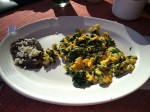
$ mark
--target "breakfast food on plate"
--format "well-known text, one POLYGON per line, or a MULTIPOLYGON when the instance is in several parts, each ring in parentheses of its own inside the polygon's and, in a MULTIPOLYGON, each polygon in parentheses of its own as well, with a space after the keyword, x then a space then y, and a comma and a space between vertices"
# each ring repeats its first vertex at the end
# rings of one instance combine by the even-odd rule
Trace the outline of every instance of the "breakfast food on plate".
POLYGON ((62 58, 66 64, 64 68, 66 69, 66 74, 67 74, 71 75, 73 83, 75 87, 83 88, 88 87, 95 84, 106 85, 111 84, 113 77, 118 76, 122 76, 122 74, 133 71, 138 57, 133 55, 127 56, 118 48, 117 47, 115 42, 110 36, 108 32, 106 32, 100 33, 100 26, 101 25, 97 24, 94 26, 89 28, 87 32, 85 32, 85 29, 76 29, 74 34, 68 35, 64 38, 57 44, 53 44, 52 49, 48 48, 47 48, 45 52, 43 50, 39 42, 33 38, 34 39, 18 39, 14 42, 11 45, 10 51, 14 60, 15 64, 21 67, 26 68, 39 68, 43 66, 46 67, 50 66, 51 64, 56 62, 58 57, 62 58))
POLYGON ((91 85, 96 84, 98 83, 103 85, 110 84, 112 81, 113 76, 118 75, 120 75, 126 72, 130 72, 134 70, 137 57, 135 56, 125 56, 125 55, 121 50, 117 48, 115 43, 109 35, 108 32, 104 32, 101 34, 99 33, 100 27, 99 23, 98 25, 97 23, 94 27, 90 27, 88 33, 84 33, 84 29, 77 29, 73 35, 68 35, 56 46, 55 44, 55 49, 61 57, 65 60, 66 64, 65 68, 67 72, 68 75, 69 73, 72 77, 72 80, 75 86, 78 87, 87 87, 91 85))
POLYGON ((56 58, 57 60, 58 56, 55 52, 54 50, 47 48, 45 53, 44 51, 43 58, 43 66, 46 67, 50 66, 52 63, 56 63, 56 58))
POLYGON ((20 38, 15 41, 16 42, 11 43, 10 50, 11 53, 15 64, 16 65, 20 66, 22 68, 30 69, 34 68, 38 68, 42 67, 43 59, 43 49, 38 41, 33 38, 31 39, 24 38, 26 39, 20 38))

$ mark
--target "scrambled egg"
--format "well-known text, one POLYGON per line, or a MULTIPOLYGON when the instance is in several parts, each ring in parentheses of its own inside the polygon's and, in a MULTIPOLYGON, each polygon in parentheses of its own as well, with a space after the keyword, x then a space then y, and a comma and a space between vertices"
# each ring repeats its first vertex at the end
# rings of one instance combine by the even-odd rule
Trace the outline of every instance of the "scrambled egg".
POLYGON ((64 60, 67 63, 65 67, 68 73, 73 73, 77 71, 84 71, 86 75, 86 79, 88 82, 92 82, 94 84, 98 83, 101 84, 110 84, 112 81, 113 76, 118 75, 120 75, 126 72, 131 72, 134 70, 137 58, 137 56, 125 56, 125 55, 121 50, 117 48, 115 43, 113 39, 110 37, 108 32, 104 32, 101 34, 99 33, 100 27, 99 23, 94 26, 88 29, 88 33, 85 33, 85 30, 81 29, 76 30, 76 32, 72 35, 67 35, 65 39, 63 39, 57 47, 57 49, 55 45, 55 51, 59 52, 58 53, 64 60))
POLYGON ((55 63, 57 58, 58 58, 58 56, 55 52, 55 51, 48 48, 47 48, 45 53, 44 51, 43 58, 43 64, 46 68, 47 67, 53 63, 55 63))

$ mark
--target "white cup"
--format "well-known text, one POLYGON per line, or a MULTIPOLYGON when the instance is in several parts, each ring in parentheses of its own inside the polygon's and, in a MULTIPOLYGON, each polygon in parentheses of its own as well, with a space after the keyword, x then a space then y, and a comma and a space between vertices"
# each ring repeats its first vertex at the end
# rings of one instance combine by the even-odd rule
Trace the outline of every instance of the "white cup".
POLYGON ((147 0, 114 0, 114 2, 112 8, 112 12, 116 17, 126 20, 133 20, 139 18, 143 9, 144 9, 145 3, 146 5, 147 0))

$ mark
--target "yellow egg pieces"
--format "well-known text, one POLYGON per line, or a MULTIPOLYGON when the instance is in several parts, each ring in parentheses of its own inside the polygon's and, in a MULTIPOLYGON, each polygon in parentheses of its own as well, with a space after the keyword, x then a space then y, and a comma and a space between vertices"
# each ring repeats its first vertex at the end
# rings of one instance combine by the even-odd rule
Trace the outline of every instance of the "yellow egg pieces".
POLYGON ((45 52, 43 54, 43 66, 46 67, 47 67, 53 63, 55 63, 58 57, 58 56, 55 52, 55 51, 48 48, 47 48, 45 52))
POLYGON ((125 56, 125 55, 121 50, 117 48, 115 43, 110 36, 108 32, 104 32, 100 35, 100 26, 101 25, 97 24, 94 26, 89 28, 87 33, 84 29, 76 29, 74 34, 72 35, 67 35, 66 38, 62 39, 60 43, 56 46, 55 44, 55 48, 54 51, 58 53, 60 57, 62 57, 66 63, 66 64, 65 68, 67 72, 66 73, 72 76, 72 80, 75 87, 83 88, 91 86, 91 85, 99 83, 101 85, 111 84, 114 76, 117 75, 121 75, 126 72, 131 72, 134 70, 137 58, 137 56, 125 56))

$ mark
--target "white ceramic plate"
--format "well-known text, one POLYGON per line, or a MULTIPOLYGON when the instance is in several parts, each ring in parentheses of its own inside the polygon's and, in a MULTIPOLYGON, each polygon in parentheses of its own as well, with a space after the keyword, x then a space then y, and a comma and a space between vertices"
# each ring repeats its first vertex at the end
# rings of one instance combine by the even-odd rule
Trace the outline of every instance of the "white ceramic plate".
POLYGON ((104 103, 110 101, 120 98, 129 94, 136 90, 144 84, 148 79, 150 75, 150 65, 149 67, 150 59, 149 60, 150 52, 147 52, 150 48, 147 41, 139 34, 133 30, 123 25, 116 22, 111 21, 98 18, 78 17, 60 17, 58 18, 54 18, 37 21, 20 28, 8 36, 1 42, 0 47, 0 70, 1 76, 8 85, 19 93, 23 95, 40 101, 57 104, 68 105, 88 105, 104 103), (47 69, 42 68, 39 70, 25 70, 18 67, 14 65, 10 52, 10 44, 17 38, 23 38, 27 37, 32 38, 37 38, 43 47, 45 49, 49 47, 54 43, 58 43, 64 36, 66 34, 72 34, 76 28, 83 28, 87 29, 97 23, 101 24, 101 32, 108 31, 111 36, 115 41, 120 49, 127 55, 134 54, 138 56, 138 58, 135 69, 133 72, 126 75, 120 78, 113 78, 113 82, 107 87, 101 87, 98 85, 94 85, 90 87, 85 89, 75 88, 72 83, 71 77, 66 75, 65 76, 65 71, 63 68, 64 64, 60 60, 57 64, 57 66, 53 66, 47 69), (58 31, 58 35, 54 34, 58 31), (130 46, 132 48, 130 51, 130 46))

